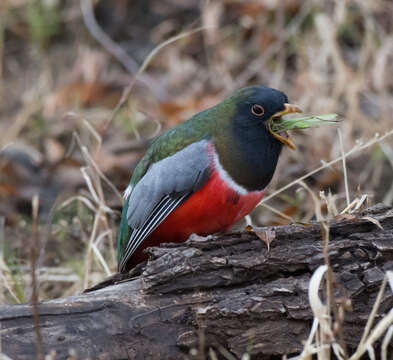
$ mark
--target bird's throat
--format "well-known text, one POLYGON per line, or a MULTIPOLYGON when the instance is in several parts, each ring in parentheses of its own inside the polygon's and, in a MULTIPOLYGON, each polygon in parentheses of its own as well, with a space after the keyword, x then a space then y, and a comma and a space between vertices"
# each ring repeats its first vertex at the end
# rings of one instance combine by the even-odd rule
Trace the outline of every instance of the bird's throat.
POLYGON ((282 148, 282 144, 267 133, 262 132, 258 133, 253 132, 245 136, 241 134, 232 137, 232 141, 216 142, 214 151, 215 166, 223 175, 223 179, 230 179, 230 184, 236 184, 239 193, 258 191, 264 190, 270 182, 274 174, 282 148))

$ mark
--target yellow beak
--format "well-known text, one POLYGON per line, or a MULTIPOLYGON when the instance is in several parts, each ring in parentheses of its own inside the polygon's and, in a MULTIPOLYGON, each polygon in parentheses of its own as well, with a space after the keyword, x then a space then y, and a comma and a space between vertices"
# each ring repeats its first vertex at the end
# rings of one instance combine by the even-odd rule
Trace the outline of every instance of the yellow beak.
POLYGON ((287 114, 296 113, 301 113, 302 111, 298 106, 286 103, 283 105, 285 106, 284 110, 274 114, 269 120, 268 125, 269 123, 269 130, 274 137, 275 137, 285 145, 292 149, 295 149, 296 147, 294 143, 286 131, 284 131, 280 134, 272 131, 271 127, 271 123, 275 120, 279 120, 283 116, 287 114))

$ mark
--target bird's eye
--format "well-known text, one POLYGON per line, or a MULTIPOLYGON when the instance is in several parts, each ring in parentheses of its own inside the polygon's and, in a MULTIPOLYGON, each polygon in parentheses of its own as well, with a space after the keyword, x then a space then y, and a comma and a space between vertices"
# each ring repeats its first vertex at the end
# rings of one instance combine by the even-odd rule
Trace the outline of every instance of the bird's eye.
POLYGON ((253 104, 255 105, 252 105, 251 111, 254 115, 259 116, 260 116, 264 115, 264 109, 261 105, 257 104, 253 104))

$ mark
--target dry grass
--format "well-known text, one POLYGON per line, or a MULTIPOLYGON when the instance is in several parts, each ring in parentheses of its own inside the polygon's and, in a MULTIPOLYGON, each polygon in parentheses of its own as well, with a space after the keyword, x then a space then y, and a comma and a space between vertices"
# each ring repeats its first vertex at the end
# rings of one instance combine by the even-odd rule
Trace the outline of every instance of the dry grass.
MULTIPOLYGON (((328 247, 329 243, 329 220, 335 216, 337 212, 336 210, 328 211, 327 218, 323 218, 320 212, 322 200, 327 202, 327 209, 336 209, 336 205, 333 198, 327 198, 321 193, 321 200, 314 195, 316 213, 319 212, 321 227, 324 243, 324 253, 325 265, 319 266, 314 272, 310 280, 309 287, 309 302, 314 315, 314 319, 310 333, 304 345, 303 351, 298 356, 290 358, 290 360, 307 360, 316 355, 318 359, 327 360, 334 357, 341 360, 346 359, 354 360, 361 359, 367 350, 370 359, 375 359, 375 351, 373 347, 374 343, 382 340, 380 355, 380 359, 387 359, 387 344, 390 340, 392 336, 393 322, 393 308, 381 318, 371 332, 371 328, 377 314, 378 308, 382 301, 386 286, 389 280, 393 286, 393 272, 387 271, 370 314, 361 339, 356 350, 353 354, 349 354, 344 339, 342 329, 345 312, 351 310, 351 300, 345 295, 340 300, 334 296, 335 290, 339 285, 336 280, 330 264, 328 247), (319 295, 324 275, 325 277, 325 290, 326 298, 322 300, 319 295)), ((393 293, 393 287, 391 286, 391 290, 393 293)))
MULTIPOLYGON (((390 341, 393 331, 393 308, 374 326, 371 332, 371 327, 373 323, 384 293, 387 281, 393 276, 392 272, 387 272, 382 284, 373 308, 368 319, 362 338, 356 350, 353 354, 347 354, 342 345, 337 340, 334 335, 337 331, 333 325, 340 319, 333 319, 330 314, 330 306, 324 305, 319 296, 319 290, 321 286, 323 277, 328 269, 328 265, 323 265, 316 269, 310 281, 309 290, 309 300, 314 316, 313 324, 308 338, 304 345, 304 349, 300 355, 290 358, 290 360, 310 359, 312 355, 317 355, 318 359, 331 359, 331 350, 338 359, 346 359, 355 360, 360 359, 367 351, 370 359, 376 359, 373 344, 377 341, 382 339, 380 359, 388 359, 387 349, 387 345, 390 341)), ((330 281, 326 281, 327 287, 330 281)), ((351 300, 347 299, 348 303, 351 300)))
MULTIPOLYGON (((181 15, 161 19, 153 28, 137 21, 134 27, 120 18, 125 29, 116 42, 109 34, 112 25, 101 26, 91 7, 91 0, 66 4, 54 1, 47 5, 59 13, 59 27, 46 23, 47 17, 31 16, 38 1, 9 0, 0 6, 0 200, 10 205, 0 209, 0 252, 0 303, 19 302, 32 290, 26 274, 30 268, 29 257, 21 251, 25 233, 34 226, 29 209, 19 214, 13 198, 28 186, 29 173, 25 174, 5 151, 23 148, 24 159, 31 159, 36 151, 40 171, 53 173, 49 187, 59 182, 61 186, 54 224, 42 217, 36 231, 41 239, 49 229, 49 242, 44 241, 37 266, 38 299, 72 294, 105 277, 116 269, 115 240, 122 201, 120 192, 124 189, 146 139, 220 100, 236 88, 255 83, 276 87, 286 92, 291 100, 312 114, 338 112, 343 120, 338 136, 335 129, 315 129, 295 136, 299 151, 284 153, 269 193, 252 216, 252 221, 264 224, 306 221, 313 217, 325 222, 337 213, 357 210, 368 201, 393 203, 393 124, 392 120, 393 88, 393 24, 393 6, 389 0, 251 2, 207 1, 191 11, 195 19, 193 26, 181 15), (131 139, 131 151, 125 154, 115 149, 131 139), (36 38, 30 37, 28 29, 49 28, 36 38), (133 39, 136 44, 126 51, 132 31, 139 31, 133 39), (17 235, 12 246, 9 238, 14 231, 17 235), (63 241, 53 242, 54 249, 48 250, 54 237, 63 241), (54 256, 70 244, 72 249, 54 256), (72 140, 77 146, 67 153, 72 140), (90 36, 94 37, 102 44, 98 47, 90 36), (139 46, 143 48, 143 56, 138 55, 139 46), (78 233, 75 240, 70 227, 78 233), (134 39, 142 36, 142 44, 134 39)), ((318 290, 326 268, 316 270, 310 285, 310 300, 315 316, 313 327, 300 358, 305 359, 314 354, 323 359, 329 358, 331 351, 339 358, 343 346, 332 337, 334 324, 340 320, 329 315, 333 299, 327 299, 327 306, 319 299, 318 290)), ((358 359, 366 350, 373 359, 372 345, 388 328, 391 312, 371 330, 373 315, 356 352, 350 359, 358 359)), ((390 326, 382 342, 381 357, 387 359, 386 350, 393 332, 390 326)), ((389 272, 380 290, 393 281, 389 272)), ((42 190, 38 184, 25 197, 42 190)), ((216 355, 212 349, 206 356, 214 359, 216 355)))

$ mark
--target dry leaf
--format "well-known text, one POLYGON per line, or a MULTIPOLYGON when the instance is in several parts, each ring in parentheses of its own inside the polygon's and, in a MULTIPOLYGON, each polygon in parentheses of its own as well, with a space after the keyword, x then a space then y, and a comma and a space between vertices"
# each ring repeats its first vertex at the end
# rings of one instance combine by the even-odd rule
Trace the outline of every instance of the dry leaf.
POLYGON ((276 232, 273 230, 267 230, 255 228, 253 229, 255 233, 262 241, 266 243, 269 252, 270 248, 270 244, 276 237, 276 232))
POLYGON ((382 226, 378 220, 369 216, 364 216, 366 217, 362 217, 362 219, 366 220, 374 224, 379 228, 382 230, 384 230, 382 226))

